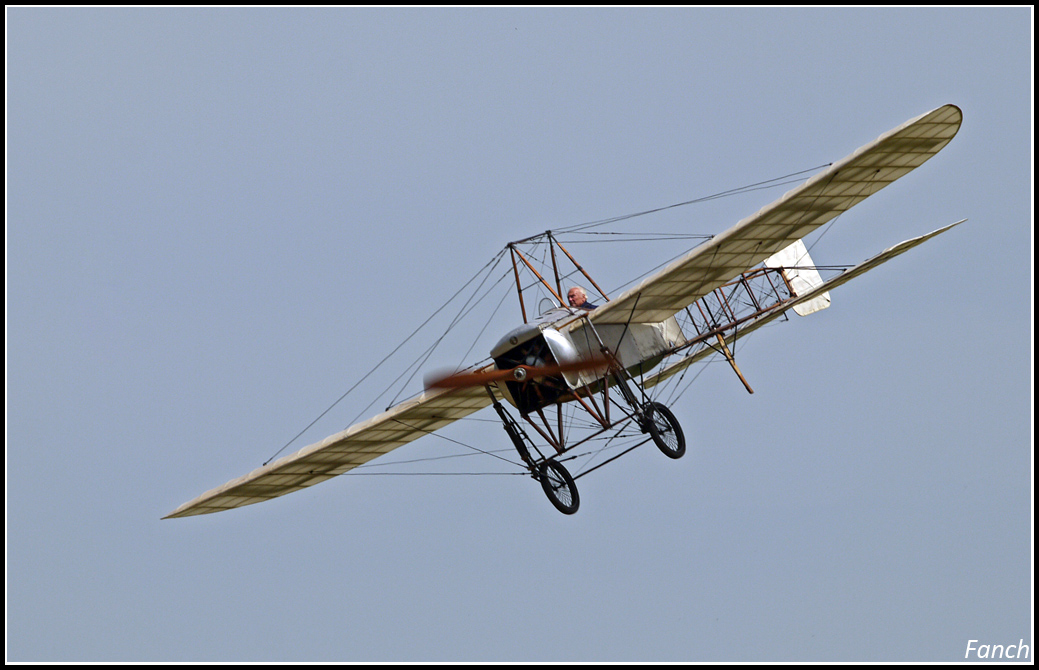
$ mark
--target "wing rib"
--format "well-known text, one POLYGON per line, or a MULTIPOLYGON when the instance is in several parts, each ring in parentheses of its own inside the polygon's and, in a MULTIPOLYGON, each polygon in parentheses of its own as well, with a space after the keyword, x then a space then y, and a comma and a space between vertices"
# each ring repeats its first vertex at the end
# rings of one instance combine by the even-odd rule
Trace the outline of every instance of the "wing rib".
POLYGON ((622 324, 632 315, 635 322, 660 322, 741 273, 754 267, 776 252, 801 238, 925 162, 939 151, 955 136, 962 120, 961 110, 953 105, 946 105, 909 121, 871 142, 711 240, 695 248, 662 270, 596 310, 591 317, 594 322, 622 324), (640 296, 637 310, 633 310, 636 296, 640 296))
POLYGON ((174 518, 217 512, 260 502, 305 488, 339 475, 491 404, 491 400, 482 387, 429 390, 413 400, 406 401, 385 412, 238 478, 209 491, 186 503, 164 518, 174 518))

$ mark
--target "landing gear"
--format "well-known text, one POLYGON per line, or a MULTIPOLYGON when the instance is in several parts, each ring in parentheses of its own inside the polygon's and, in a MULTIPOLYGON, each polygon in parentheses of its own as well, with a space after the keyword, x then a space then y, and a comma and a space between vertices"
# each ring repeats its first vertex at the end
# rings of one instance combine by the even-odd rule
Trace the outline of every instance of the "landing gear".
POLYGON ((573 514, 578 510, 580 502, 579 495, 573 478, 567 470, 560 464, 554 461, 545 461, 538 468, 538 478, 551 503, 561 512, 568 515, 573 514))
MULTIPOLYGON (((527 470, 539 482, 552 505, 563 514, 572 515, 578 511, 580 500, 574 478, 557 459, 571 449, 611 429, 622 431, 625 425, 636 425, 670 459, 679 459, 687 452, 684 434, 674 414, 663 404, 649 400, 626 371, 618 367, 613 379, 624 401, 614 404, 624 415, 619 421, 610 422, 608 408, 610 402, 606 377, 601 381, 605 412, 594 411, 576 391, 571 398, 580 403, 603 427, 575 442, 567 444, 564 438, 562 402, 556 402, 559 419, 558 435, 554 433, 542 410, 542 405, 534 405, 533 410, 543 423, 539 426, 526 412, 520 416, 528 423, 549 443, 556 453, 546 454, 496 398, 489 385, 487 391, 505 430, 527 470), (640 391, 641 399, 632 389, 632 385, 640 391)), ((591 468, 580 472, 577 476, 583 476, 650 440, 643 439, 637 444, 591 468)), ((588 397, 593 404, 594 399, 589 392, 588 397)))
POLYGON ((681 458, 686 452, 685 438, 679 423, 671 411, 665 406, 656 402, 650 402, 643 409, 646 420, 645 426, 653 441, 662 452, 670 458, 675 459, 681 458))
MULTIPOLYGON (((636 410, 636 417, 643 432, 649 434, 653 441, 662 452, 670 458, 675 459, 681 458, 685 454, 686 448, 684 435, 680 426, 673 413, 663 404, 652 400, 641 405, 641 412, 636 410)), ((615 375, 618 387, 629 406, 634 410, 640 405, 640 401, 630 387, 625 373, 615 375)))

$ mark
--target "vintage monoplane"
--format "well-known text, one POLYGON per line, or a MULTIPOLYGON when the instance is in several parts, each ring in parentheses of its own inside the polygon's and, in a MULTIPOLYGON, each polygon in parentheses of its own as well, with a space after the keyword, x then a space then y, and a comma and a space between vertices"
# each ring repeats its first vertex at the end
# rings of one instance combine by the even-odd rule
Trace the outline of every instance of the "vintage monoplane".
POLYGON ((493 406, 526 471, 540 483, 553 505, 566 515, 576 512, 580 502, 574 478, 564 465, 577 446, 607 432, 633 429, 671 458, 681 458, 686 450, 684 433, 672 411, 645 392, 712 354, 722 354, 749 391, 753 392, 737 366, 729 345, 792 310, 801 317, 829 306, 829 291, 957 225, 960 221, 896 245, 825 281, 810 257, 802 238, 931 158, 955 137, 963 117, 960 108, 948 104, 904 123, 823 170, 776 201, 692 250, 611 300, 549 231, 537 237, 551 249, 554 283, 546 279, 520 250, 521 241, 508 244, 524 323, 501 338, 491 351, 491 363, 452 374, 428 378, 425 392, 378 415, 207 492, 179 507, 165 518, 206 514, 264 501, 331 479, 486 407, 493 406), (571 306, 565 298, 559 268, 565 257, 600 295, 603 303, 593 309, 571 306), (555 304, 535 318, 528 318, 519 274, 530 271, 555 304), (563 427, 564 406, 587 414, 590 426, 576 438, 563 427), (502 399, 520 415, 517 421, 502 399))

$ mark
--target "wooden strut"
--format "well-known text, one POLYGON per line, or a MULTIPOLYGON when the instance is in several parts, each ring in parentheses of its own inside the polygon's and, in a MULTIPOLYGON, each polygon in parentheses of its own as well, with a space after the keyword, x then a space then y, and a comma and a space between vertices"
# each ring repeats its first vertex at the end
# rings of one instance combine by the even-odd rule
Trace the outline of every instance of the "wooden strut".
POLYGON ((517 257, 522 260, 524 265, 533 273, 541 285, 543 285, 565 309, 568 305, 568 301, 563 298, 562 284, 555 250, 557 246, 605 300, 609 302, 609 297, 588 273, 559 241, 553 237, 551 230, 544 233, 511 243, 507 245, 510 251, 519 299, 524 322, 528 324, 523 296, 523 288, 519 276, 517 257), (555 282, 555 288, 537 271, 516 245, 537 239, 545 236, 548 240, 555 282))
MULTIPOLYGON (((571 445, 567 445, 563 421, 562 403, 556 402, 557 420, 558 426, 554 429, 541 407, 534 409, 539 422, 531 414, 521 413, 520 417, 560 455, 615 426, 610 416, 609 378, 612 372, 626 399, 633 407, 636 414, 625 414, 624 423, 636 418, 638 401, 627 386, 628 376, 615 354, 605 345, 589 319, 589 313, 583 315, 594 335, 602 352, 611 362, 599 383, 602 385, 603 407, 600 408, 595 396, 588 387, 571 389, 571 397, 602 427, 593 434, 571 445)), ((555 250, 557 246, 604 299, 609 300, 608 296, 588 273, 559 241, 552 236, 551 231, 545 231, 549 242, 555 287, 551 285, 515 245, 528 240, 522 240, 508 244, 512 260, 515 279, 524 321, 527 322, 522 286, 519 275, 518 257, 544 287, 566 308, 566 302, 562 297, 562 288, 555 250)), ((629 450, 609 460, 613 460, 629 450)))
MULTIPOLYGON (((540 427, 526 414, 521 414, 521 417, 524 419, 556 450, 557 454, 562 454, 565 450, 561 444, 548 432, 540 427)), ((546 429, 548 426, 548 422, 540 408, 535 411, 537 411, 542 421, 546 424, 546 429)))
POLYGON ((574 265, 588 280, 605 300, 609 301, 609 299, 605 292, 598 286, 594 280, 574 258, 561 243, 550 236, 550 242, 552 242, 562 250, 574 265))
POLYGON ((749 393, 754 392, 736 363, 734 357, 725 340, 725 332, 739 327, 764 315, 787 309, 787 305, 796 295, 780 269, 764 268, 744 273, 734 281, 717 288, 709 294, 717 301, 718 314, 716 315, 705 297, 686 307, 685 312, 697 335, 672 350, 672 354, 700 344, 705 344, 722 353, 749 393), (738 317, 733 309, 731 297, 735 296, 735 291, 741 287, 753 305, 755 312, 738 317), (775 301, 765 306, 747 279, 759 277, 768 283, 771 293, 764 292, 771 299, 775 301), (691 310, 695 306, 703 320, 703 330, 691 310), (782 298, 779 288, 785 286, 790 297, 782 298), (772 276, 777 275, 784 281, 778 287, 772 276), (723 289, 731 287, 733 291, 732 296, 726 295, 723 289), (708 342, 717 340, 717 347, 708 342), (718 317, 723 317, 720 322, 718 317))
MULTIPOLYGON (((605 430, 611 427, 608 417, 604 417, 598 410, 598 406, 592 393, 586 389, 589 398, 595 407, 595 410, 580 396, 579 389, 574 389, 573 394, 575 398, 590 415, 599 422, 599 423, 605 430)), ((608 388, 604 378, 603 382, 604 386, 604 391, 608 388)))
POLYGON ((563 294, 555 251, 555 242, 551 234, 551 231, 545 231, 549 241, 549 248, 551 253, 551 257, 555 281, 557 289, 558 295, 562 296, 563 294))
MULTIPOLYGON (((565 307, 566 303, 556 291, 548 283, 519 250, 511 247, 514 252, 524 263, 538 279, 552 294, 559 302, 561 306, 565 307)), ((517 276, 517 284, 519 283, 517 276)))
POLYGON ((753 394, 754 392, 737 365, 731 352, 726 344, 724 336, 719 332, 716 336, 722 351, 728 362, 750 394, 753 394))
POLYGON ((518 269, 515 258, 516 252, 515 248, 510 244, 509 246, 518 293, 522 315, 524 323, 527 323, 527 319, 526 315, 521 283, 519 277, 518 269))

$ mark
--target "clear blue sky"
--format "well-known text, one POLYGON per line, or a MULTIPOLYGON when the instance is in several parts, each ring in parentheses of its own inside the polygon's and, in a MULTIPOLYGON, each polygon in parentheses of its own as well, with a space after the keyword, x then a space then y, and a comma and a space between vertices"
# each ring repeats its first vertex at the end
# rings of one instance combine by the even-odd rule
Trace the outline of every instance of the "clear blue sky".
MULTIPOLYGON (((1032 643, 1032 9, 443 9, 13 9, 7 9, 6 410, 6 654, 9 661, 897 661, 962 660, 969 638, 992 644, 1032 643), (258 466, 345 391, 509 241, 545 230, 680 202, 837 160, 910 118, 948 102, 964 109, 961 134, 937 158, 844 216, 812 250, 818 264, 854 264, 902 240, 966 217, 969 222, 836 291, 830 310, 759 332, 737 347, 742 369, 757 393, 749 396, 726 365, 709 364, 674 407, 689 440, 689 455, 677 462, 644 448, 581 480, 582 509, 571 518, 556 513, 535 483, 523 477, 346 477, 270 502, 212 516, 159 521, 179 504, 258 466)), ((715 235, 783 193, 780 188, 633 221, 632 227, 715 235)), ((680 249, 583 245, 576 251, 605 287, 619 286, 680 249)), ((350 395, 292 449, 346 427, 372 398, 365 389, 350 395)), ((445 434, 488 450, 509 447, 499 425, 473 420, 445 434)), ((393 454, 411 459, 458 452, 456 445, 429 436, 393 454)), ((521 320, 514 304, 505 303, 487 337, 492 342, 521 320)), ((456 365, 469 341, 438 356, 434 367, 456 365)))

